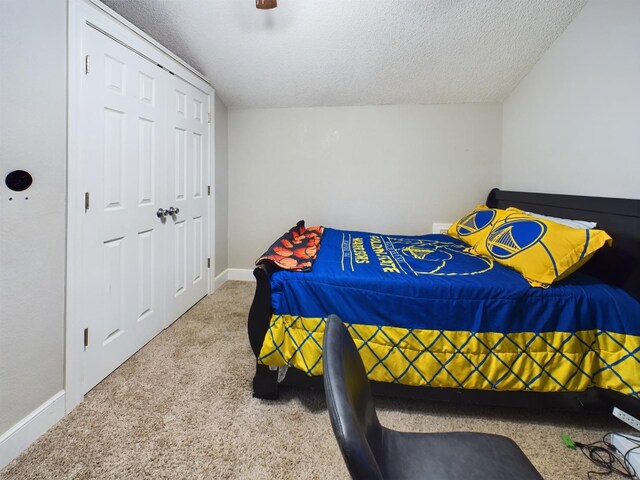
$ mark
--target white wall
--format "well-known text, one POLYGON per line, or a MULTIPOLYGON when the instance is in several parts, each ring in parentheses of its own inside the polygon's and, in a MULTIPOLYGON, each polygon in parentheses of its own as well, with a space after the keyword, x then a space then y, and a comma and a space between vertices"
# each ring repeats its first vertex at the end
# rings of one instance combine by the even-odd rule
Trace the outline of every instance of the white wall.
POLYGON ((225 271, 228 267, 228 125, 228 115, 227 108, 216 94, 215 99, 214 121, 215 129, 215 180, 214 191, 215 213, 215 252, 214 263, 216 276, 225 271))
POLYGON ((591 0, 503 104, 502 186, 506 189, 632 198, 640 198, 640 0, 591 0))
POLYGON ((24 0, 2 2, 0 17, 0 178, 0 328, 0 435, 63 388, 64 344, 66 139, 66 0, 24 0), (16 168, 32 172, 34 180, 32 187, 21 193, 12 192, 4 184, 5 175, 16 168))
POLYGON ((320 224, 325 226, 393 233, 418 234, 430 232, 432 221, 453 221, 471 206, 484 201, 490 188, 500 184, 501 104, 464 104, 458 105, 290 108, 284 109, 229 109, 229 268, 251 268, 255 259, 284 231, 301 219, 306 219, 307 225, 320 224))

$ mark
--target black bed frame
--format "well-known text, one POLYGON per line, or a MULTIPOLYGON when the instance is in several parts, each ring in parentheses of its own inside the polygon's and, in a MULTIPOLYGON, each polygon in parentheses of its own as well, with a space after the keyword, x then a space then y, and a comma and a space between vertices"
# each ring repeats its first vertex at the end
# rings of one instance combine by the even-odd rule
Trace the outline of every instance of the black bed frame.
MULTIPOLYGON (((602 249, 582 268, 588 273, 606 282, 620 287, 640 301, 640 200, 507 191, 495 188, 489 193, 486 204, 494 208, 516 207, 526 211, 566 218, 594 221, 614 238, 613 247, 602 249)), ((470 390, 450 388, 419 387, 373 381, 372 386, 374 394, 427 400, 501 406, 516 406, 520 408, 609 409, 616 406, 635 416, 640 416, 640 401, 619 393, 594 387, 582 392, 561 392, 547 393, 539 392, 470 390)), ((262 264, 253 270, 257 282, 255 296, 248 316, 248 330, 251 347, 257 359, 270 322, 272 312, 270 276, 277 268, 269 264, 262 264)), ((279 386, 311 387, 321 389, 323 381, 321 376, 312 377, 294 368, 288 368, 285 377, 278 383, 278 371, 256 363, 256 372, 253 382, 254 397, 265 399, 277 399, 279 386)))

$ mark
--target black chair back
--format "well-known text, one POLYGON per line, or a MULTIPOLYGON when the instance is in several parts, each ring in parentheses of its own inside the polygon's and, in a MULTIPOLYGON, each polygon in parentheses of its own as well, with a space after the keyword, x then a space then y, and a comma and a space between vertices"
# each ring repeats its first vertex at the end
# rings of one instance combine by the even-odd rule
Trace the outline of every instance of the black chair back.
POLYGON ((343 456, 351 476, 355 479, 383 480, 382 474, 376 460, 382 452, 382 428, 376 414, 370 385, 362 361, 346 327, 336 315, 330 315, 325 330, 323 345, 323 361, 325 393, 332 426, 343 456))

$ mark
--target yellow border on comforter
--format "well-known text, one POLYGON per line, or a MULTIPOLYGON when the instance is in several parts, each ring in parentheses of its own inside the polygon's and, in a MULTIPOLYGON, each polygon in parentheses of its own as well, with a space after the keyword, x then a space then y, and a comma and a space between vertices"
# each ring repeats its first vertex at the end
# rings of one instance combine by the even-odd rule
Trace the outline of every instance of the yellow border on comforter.
MULTIPOLYGON (((352 324, 348 327, 363 360, 368 376, 371 380, 419 386, 447 387, 490 390, 528 390, 544 392, 569 391, 582 391, 591 386, 614 390, 638 398, 640 394, 640 337, 597 330, 588 330, 576 332, 510 333, 425 330, 357 324, 352 324)), ((272 366, 292 366, 310 375, 322 375, 322 347, 325 319, 273 314, 258 360, 262 364, 272 366)))

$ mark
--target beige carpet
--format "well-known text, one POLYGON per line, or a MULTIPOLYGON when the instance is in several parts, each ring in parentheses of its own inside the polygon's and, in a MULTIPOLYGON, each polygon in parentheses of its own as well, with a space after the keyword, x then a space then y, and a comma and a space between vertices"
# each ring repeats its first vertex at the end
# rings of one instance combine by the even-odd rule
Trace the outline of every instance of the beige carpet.
MULTIPOLYGON (((263 401, 251 398, 251 383, 254 364, 246 333, 246 319, 255 284, 229 281, 218 292, 202 301, 91 391, 82 404, 49 431, 0 473, 1 479, 236 479, 329 479, 348 478, 332 432, 322 393, 310 391, 284 391, 279 401, 263 401)), ((596 441, 610 430, 619 430, 622 424, 611 417, 536 411, 519 411, 444 405, 386 398, 376 400, 382 424, 405 431, 445 431, 468 430, 505 434, 517 442, 546 479, 585 479, 590 465, 580 452, 563 447, 560 436, 565 433, 582 442, 596 441)))

